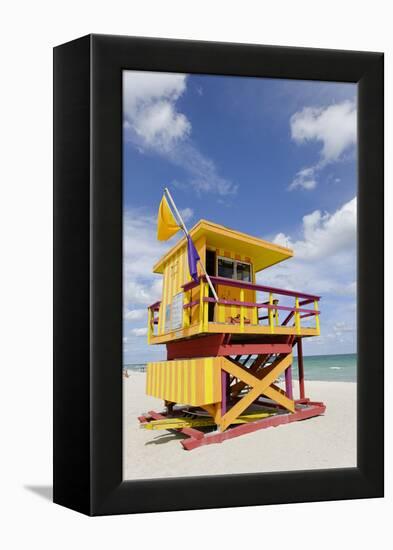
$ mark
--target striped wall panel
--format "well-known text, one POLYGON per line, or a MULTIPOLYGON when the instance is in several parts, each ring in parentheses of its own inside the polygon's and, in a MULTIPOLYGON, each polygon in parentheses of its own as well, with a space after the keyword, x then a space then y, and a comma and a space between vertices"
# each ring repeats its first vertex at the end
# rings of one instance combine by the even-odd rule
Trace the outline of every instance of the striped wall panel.
POLYGON ((172 361, 152 362, 148 363, 147 367, 146 388, 146 393, 151 396, 176 403, 187 404, 197 406, 221 402, 220 358, 197 358, 199 359, 177 360, 172 361))
MULTIPOLYGON (((221 323, 229 323, 231 317, 236 317, 240 312, 240 308, 236 306, 219 306, 217 312, 215 321, 221 323)), ((226 287, 222 285, 218 285, 218 296, 223 299, 239 301, 240 299, 240 289, 233 287, 226 287)), ((217 256, 242 261, 253 264, 253 262, 251 258, 245 255, 241 255, 225 249, 217 248, 215 251, 217 256)), ((256 308, 247 308, 246 310, 245 317, 253 324, 258 324, 256 308)), ((255 291, 249 290, 245 290, 244 295, 244 300, 247 302, 256 302, 256 295, 255 291)), ((255 282, 255 274, 253 269, 252 278, 252 282, 255 282)))

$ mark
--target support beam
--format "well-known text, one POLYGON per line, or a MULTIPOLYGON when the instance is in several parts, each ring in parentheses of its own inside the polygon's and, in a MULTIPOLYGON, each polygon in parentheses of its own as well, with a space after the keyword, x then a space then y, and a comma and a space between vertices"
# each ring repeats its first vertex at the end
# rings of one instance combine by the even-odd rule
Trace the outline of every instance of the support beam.
POLYGON ((298 362, 298 366, 299 388, 299 395, 300 399, 304 399, 305 397, 304 373, 303 357, 302 344, 302 339, 298 337, 297 342, 298 362))
POLYGON ((290 365, 285 371, 285 382, 286 392, 287 396, 291 399, 293 399, 293 395, 292 378, 292 365, 290 365))
POLYGON ((322 403, 314 403, 310 402, 310 405, 292 414, 281 414, 246 424, 239 425, 224 432, 211 434, 198 439, 188 438, 181 441, 182 446, 186 450, 192 450, 201 446, 220 443, 227 440, 262 429, 307 419, 313 417, 324 414, 326 406, 322 403))
POLYGON ((226 344, 224 338, 224 334, 215 334, 199 338, 169 342, 166 346, 167 348, 167 360, 192 358, 197 357, 235 356, 239 359, 243 356, 269 354, 289 353, 293 350, 289 343, 240 343, 226 344))
POLYGON ((292 362, 292 353, 284 356, 279 356, 270 366, 263 369, 263 373, 260 379, 253 375, 245 368, 227 359, 223 359, 221 368, 247 384, 252 389, 243 397, 221 418, 220 427, 221 431, 226 430, 235 418, 236 418, 243 412, 262 394, 263 394, 277 402, 294 413, 295 407, 294 401, 283 395, 272 387, 270 387, 278 377, 292 362))

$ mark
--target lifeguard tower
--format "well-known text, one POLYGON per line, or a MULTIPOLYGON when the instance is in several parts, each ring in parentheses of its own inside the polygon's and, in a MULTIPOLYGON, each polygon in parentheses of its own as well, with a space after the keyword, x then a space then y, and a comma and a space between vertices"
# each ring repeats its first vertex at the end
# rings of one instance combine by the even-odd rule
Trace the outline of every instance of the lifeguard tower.
POLYGON ((273 266, 292 257, 293 250, 202 219, 189 232, 206 272, 199 268, 196 280, 191 278, 187 264, 187 240, 184 236, 154 265, 153 272, 163 276, 162 300, 148 307, 148 340, 151 345, 166 345, 167 361, 148 362, 146 394, 163 400, 166 408, 164 413, 151 412, 139 418, 144 429, 177 429, 187 437, 181 442, 187 451, 202 445, 214 443, 267 427, 295 421, 323 414, 326 408, 323 403, 311 401, 305 394, 302 339, 320 335, 319 316, 319 296, 257 284, 256 275, 273 266), (299 398, 294 400, 292 374, 293 350, 297 345, 299 390, 299 398), (212 284, 218 301, 211 290, 212 284))

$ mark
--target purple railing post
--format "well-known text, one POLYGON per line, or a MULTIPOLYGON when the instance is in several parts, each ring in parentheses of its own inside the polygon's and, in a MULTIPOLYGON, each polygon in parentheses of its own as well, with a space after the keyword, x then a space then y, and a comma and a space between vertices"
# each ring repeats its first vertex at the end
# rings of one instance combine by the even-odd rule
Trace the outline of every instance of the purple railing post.
POLYGON ((286 392, 287 396, 289 399, 293 399, 292 377, 292 365, 290 365, 285 371, 285 380, 286 392))
POLYGON ((221 402, 221 416, 225 415, 227 408, 227 390, 228 374, 225 370, 221 370, 221 395, 222 393, 221 402))
POLYGON ((302 344, 302 339, 298 337, 297 342, 298 367, 299 387, 299 391, 300 399, 304 399, 305 397, 304 373, 303 357, 302 344))

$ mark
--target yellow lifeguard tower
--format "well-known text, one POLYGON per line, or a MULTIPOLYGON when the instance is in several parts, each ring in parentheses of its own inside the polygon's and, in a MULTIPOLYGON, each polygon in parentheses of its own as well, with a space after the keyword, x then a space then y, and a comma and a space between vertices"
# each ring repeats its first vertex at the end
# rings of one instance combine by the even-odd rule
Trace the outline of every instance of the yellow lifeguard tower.
POLYGON ((177 429, 189 438, 182 441, 183 447, 189 450, 198 446, 217 442, 259 429, 322 414, 326 408, 323 403, 312 402, 305 396, 302 345, 302 338, 319 335, 319 296, 291 290, 274 288, 256 283, 256 274, 293 256, 292 250, 205 220, 200 220, 183 239, 177 242, 153 267, 153 272, 163 276, 162 300, 148 307, 148 342, 153 345, 166 345, 167 361, 147 363, 146 394, 164 400, 166 408, 166 414, 151 412, 139 418, 143 427, 149 429, 177 429), (196 278, 191 278, 188 267, 187 248, 188 236, 192 239, 201 261, 196 278), (299 399, 293 400, 292 375, 293 348, 297 346, 299 381, 299 399))

